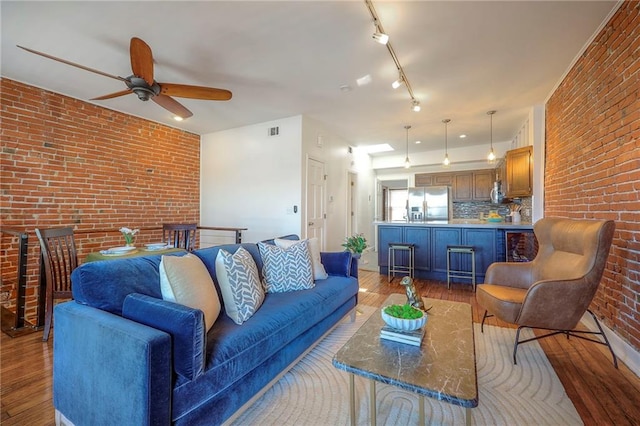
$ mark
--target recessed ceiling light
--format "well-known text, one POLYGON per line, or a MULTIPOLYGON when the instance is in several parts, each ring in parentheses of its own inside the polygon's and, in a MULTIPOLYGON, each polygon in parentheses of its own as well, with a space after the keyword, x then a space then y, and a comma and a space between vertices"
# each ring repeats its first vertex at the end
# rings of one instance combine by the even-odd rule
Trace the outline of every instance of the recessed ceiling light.
POLYGON ((419 140, 415 141, 415 144, 421 144, 421 142, 422 141, 419 140))
POLYGON ((465 138, 468 136, 466 134, 462 134, 458 137, 461 138, 465 138))
POLYGON ((341 85, 339 88, 341 92, 348 92, 352 90, 351 86, 347 85, 341 85))
POLYGON ((175 116, 173 117, 175 121, 183 121, 183 118, 179 116, 175 116))

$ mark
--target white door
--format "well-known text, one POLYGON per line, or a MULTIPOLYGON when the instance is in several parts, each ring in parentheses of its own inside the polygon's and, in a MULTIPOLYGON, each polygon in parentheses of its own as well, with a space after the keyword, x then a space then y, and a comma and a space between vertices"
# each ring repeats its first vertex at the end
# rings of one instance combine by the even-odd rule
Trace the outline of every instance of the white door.
POLYGON ((324 163, 318 161, 310 158, 307 161, 307 179, 306 216, 307 230, 306 234, 308 238, 318 238, 319 244, 322 251, 325 247, 324 240, 325 208, 325 183, 324 163))

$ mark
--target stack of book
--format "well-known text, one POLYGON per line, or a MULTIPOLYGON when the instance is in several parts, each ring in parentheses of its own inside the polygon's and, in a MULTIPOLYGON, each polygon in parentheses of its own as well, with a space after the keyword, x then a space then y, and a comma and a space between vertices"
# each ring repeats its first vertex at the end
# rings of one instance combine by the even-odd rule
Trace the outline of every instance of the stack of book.
POLYGON ((385 324, 381 329, 380 334, 380 338, 397 342, 404 343, 416 346, 420 346, 425 333, 425 327, 416 330, 410 331, 405 331, 393 328, 385 324))

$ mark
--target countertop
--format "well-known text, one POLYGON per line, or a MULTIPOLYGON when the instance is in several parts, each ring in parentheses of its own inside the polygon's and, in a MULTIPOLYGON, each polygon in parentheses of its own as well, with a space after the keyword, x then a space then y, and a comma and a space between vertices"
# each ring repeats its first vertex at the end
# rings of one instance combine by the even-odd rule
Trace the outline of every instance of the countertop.
POLYGON ((483 221, 476 219, 454 219, 447 221, 440 220, 432 221, 419 221, 414 222, 400 221, 374 221, 374 225, 397 226, 426 227, 446 227, 469 228, 480 228, 503 229, 533 229, 533 224, 529 222, 512 223, 508 222, 493 222, 483 221))

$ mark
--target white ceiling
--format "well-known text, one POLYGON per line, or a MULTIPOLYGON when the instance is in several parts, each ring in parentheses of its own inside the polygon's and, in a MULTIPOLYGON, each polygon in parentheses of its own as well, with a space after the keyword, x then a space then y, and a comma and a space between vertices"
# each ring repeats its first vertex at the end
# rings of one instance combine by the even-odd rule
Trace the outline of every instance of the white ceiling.
MULTIPOLYGON (((411 151, 441 149, 445 140, 442 119, 449 118, 449 149, 490 143, 488 110, 498 110, 493 120, 493 142, 510 141, 526 119, 531 105, 543 103, 575 58, 617 4, 613 1, 373 1, 381 21, 423 110, 418 113, 410 111, 410 98, 404 86, 394 91, 389 84, 399 75, 385 46, 373 42, 374 25, 364 1, 179 1, 95 2, 89 1, 1 2, 1 72, 2 76, 84 100, 125 89, 124 83, 25 52, 15 46, 20 45, 125 78, 131 73, 128 50, 131 36, 142 37, 152 48, 155 61, 155 76, 158 81, 224 88, 233 91, 232 101, 218 102, 175 98, 195 114, 180 124, 172 120, 169 113, 152 102, 142 102, 132 95, 92 103, 201 134, 303 114, 323 123, 354 146, 390 142, 401 154, 405 149, 405 124, 411 124, 410 139, 424 142, 411 147, 411 151), (370 74, 372 83, 358 87, 356 79, 370 74), (462 133, 469 135, 465 140, 456 137, 462 133), (350 91, 339 89, 348 84, 350 91)), ((484 156, 487 147, 474 148, 484 156)))

